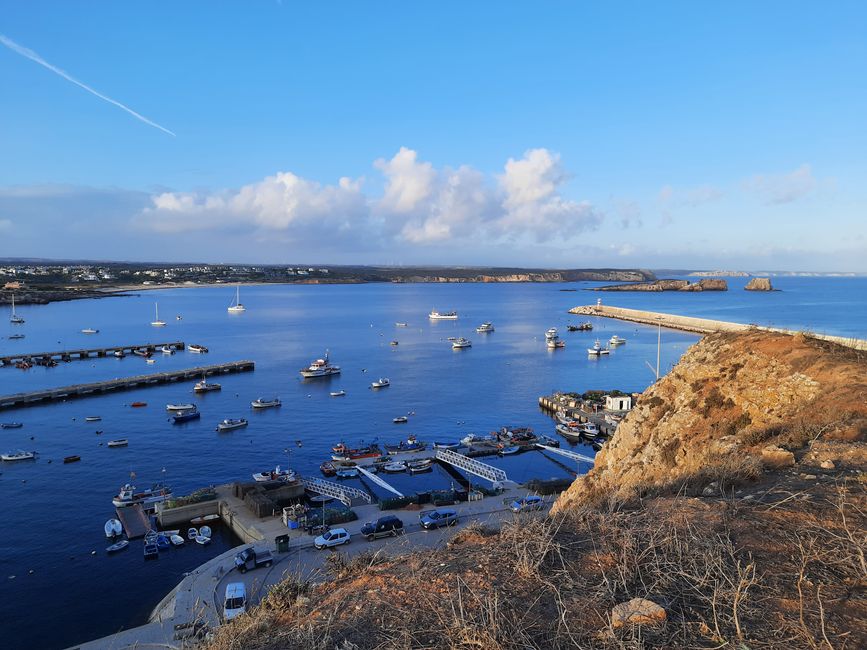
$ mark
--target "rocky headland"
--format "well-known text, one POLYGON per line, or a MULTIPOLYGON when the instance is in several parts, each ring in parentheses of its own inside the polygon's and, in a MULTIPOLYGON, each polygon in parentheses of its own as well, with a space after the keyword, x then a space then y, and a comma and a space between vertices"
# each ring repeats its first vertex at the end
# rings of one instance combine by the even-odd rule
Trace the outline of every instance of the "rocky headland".
POLYGON ((867 414, 867 363, 864 353, 802 336, 752 331, 709 335, 691 348, 673 370, 644 393, 597 457, 596 466, 561 495, 548 517, 517 516, 494 526, 470 525, 461 529, 444 548, 387 557, 370 551, 350 558, 338 553, 328 556, 328 576, 315 584, 291 577, 270 592, 258 609, 219 629, 209 643, 212 650, 298 648, 482 648, 495 650, 517 648, 851 648, 867 646, 867 499, 865 493, 867 414))
POLYGON ((728 291, 728 286, 726 280, 722 279, 703 279, 694 283, 687 280, 665 279, 648 282, 641 282, 625 284, 611 285, 594 288, 593 291, 638 291, 651 292, 674 291, 692 291, 696 292, 707 291, 728 291))

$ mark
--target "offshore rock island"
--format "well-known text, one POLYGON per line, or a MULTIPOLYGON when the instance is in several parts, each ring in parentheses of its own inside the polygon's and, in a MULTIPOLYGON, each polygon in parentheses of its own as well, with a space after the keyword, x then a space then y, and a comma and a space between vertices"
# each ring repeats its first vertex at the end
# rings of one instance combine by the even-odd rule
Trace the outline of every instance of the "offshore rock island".
POLYGON ((635 291, 648 292, 681 291, 697 292, 706 291, 728 291, 727 281, 720 279, 703 279, 693 283, 687 280, 669 279, 661 279, 652 281, 604 286, 592 289, 596 291, 635 291))

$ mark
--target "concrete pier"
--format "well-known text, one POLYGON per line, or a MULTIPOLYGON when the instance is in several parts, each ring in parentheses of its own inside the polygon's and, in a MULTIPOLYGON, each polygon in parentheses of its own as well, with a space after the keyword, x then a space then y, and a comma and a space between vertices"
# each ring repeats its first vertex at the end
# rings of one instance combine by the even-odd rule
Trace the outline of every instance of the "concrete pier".
POLYGON ((33 362, 54 360, 59 361, 69 361, 75 359, 86 359, 94 357, 105 357, 111 355, 116 351, 121 351, 125 354, 132 354, 132 350, 145 350, 152 353, 164 346, 168 346, 176 350, 185 350, 185 344, 182 340, 173 342, 149 343, 137 345, 126 345, 91 348, 72 349, 50 352, 22 353, 0 356, 0 365, 13 365, 21 361, 33 362))
MULTIPOLYGON (((568 310, 572 314, 604 317, 654 326, 660 325, 663 327, 701 334, 707 334, 717 332, 740 332, 752 329, 788 334, 800 333, 792 330, 708 319, 682 316, 671 314, 615 307, 601 304, 578 306, 568 310)), ((828 335, 805 331, 801 333, 812 338, 823 340, 859 350, 867 350, 867 340, 828 335)))
POLYGON ((138 388, 185 380, 199 379, 203 376, 252 371, 255 365, 253 361, 246 360, 198 367, 183 370, 171 371, 129 377, 84 384, 79 384, 51 389, 0 396, 0 409, 37 405, 45 402, 138 388))

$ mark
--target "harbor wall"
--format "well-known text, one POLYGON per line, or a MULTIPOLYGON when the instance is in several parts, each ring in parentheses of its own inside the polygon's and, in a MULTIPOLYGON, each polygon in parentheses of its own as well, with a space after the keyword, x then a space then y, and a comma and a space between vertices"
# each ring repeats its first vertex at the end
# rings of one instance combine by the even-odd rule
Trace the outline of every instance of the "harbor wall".
POLYGON ((159 512, 157 516, 161 528, 169 528, 174 527, 181 523, 187 523, 192 519, 196 517, 213 514, 219 514, 219 501, 215 500, 211 500, 198 503, 163 510, 159 512))
POLYGON ((792 330, 708 319, 617 307, 598 304, 574 307, 568 311, 573 314, 604 317, 655 326, 659 325, 673 329, 701 334, 707 334, 717 332, 743 332, 753 329, 788 334, 801 333, 811 338, 827 341, 859 350, 867 350, 867 340, 822 334, 805 331, 799 332, 792 330))

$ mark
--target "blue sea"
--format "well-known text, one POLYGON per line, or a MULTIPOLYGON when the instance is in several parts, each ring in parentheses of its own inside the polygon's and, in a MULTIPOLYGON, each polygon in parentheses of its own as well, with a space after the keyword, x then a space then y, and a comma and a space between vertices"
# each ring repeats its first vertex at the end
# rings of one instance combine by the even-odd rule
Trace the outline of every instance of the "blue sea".
MULTIPOLYGON (((221 377, 222 391, 201 396, 192 393, 192 381, 1 412, 0 421, 22 421, 23 429, 0 430, 3 451, 21 448, 40 452, 37 462, 0 463, 0 511, 3 515, 0 543, 0 609, 5 647, 60 648, 145 622, 152 608, 190 570, 238 542, 218 526, 212 546, 190 545, 144 563, 138 540, 122 553, 107 557, 103 523, 114 515, 110 499, 134 472, 139 487, 163 479, 180 495, 208 485, 251 480, 251 474, 280 464, 314 476, 336 442, 397 442, 411 433, 426 441, 457 439, 471 432, 486 433, 505 425, 533 427, 536 431, 555 436, 551 419, 537 408, 538 397, 556 391, 610 390, 643 391, 654 379, 657 339, 655 328, 597 318, 592 332, 566 332, 566 325, 580 320, 566 313, 570 307, 603 299, 606 304, 865 338, 867 278, 773 278, 777 293, 743 292, 744 279, 730 279, 727 293, 590 293, 593 283, 555 284, 266 285, 241 288, 245 314, 227 314, 235 289, 228 286, 146 291, 127 296, 19 307, 25 325, 0 324, 0 354, 179 340, 208 346, 210 354, 157 355, 154 365, 136 357, 77 360, 50 368, 0 368, 0 395, 23 391, 243 359, 255 360, 256 371, 221 377), (335 378, 303 381, 297 371, 327 351, 343 373, 335 378), (202 420, 174 426, 168 419, 164 404, 191 401, 198 403, 202 420), (629 341, 606 357, 589 359, 586 350, 598 338, 604 342, 616 333, 629 341), (250 418, 249 428, 222 435, 213 430, 220 419, 250 418), (250 400, 277 395, 284 402, 281 409, 251 412, 250 400), (567 348, 547 351, 543 332, 557 326, 567 348), (431 309, 459 311, 460 320, 432 322, 426 316, 431 309), (449 336, 467 336, 473 348, 452 351, 449 336), (370 383, 381 376, 392 380, 389 389, 369 390, 370 383), (128 437, 129 448, 108 449, 106 440, 128 437), (474 332, 482 321, 493 321, 496 331, 487 335, 474 332), (166 328, 151 328, 156 301, 166 328), (407 424, 392 424, 393 417, 413 412, 407 424), (62 457, 78 453, 82 462, 63 465, 62 457), (346 398, 329 397, 337 388, 346 390, 346 398), (129 408, 132 401, 147 401, 147 408, 129 408), (87 327, 100 329, 95 336, 80 333, 87 327), (15 331, 27 335, 23 340, 8 340, 15 331), (102 416, 101 422, 84 422, 91 414, 102 416)), ((589 468, 534 453, 488 461, 503 468, 512 480, 572 476, 589 468)), ((666 372, 698 337, 685 332, 662 330, 661 372, 666 372)), ((404 493, 449 486, 450 478, 442 472, 388 477, 404 493)))

